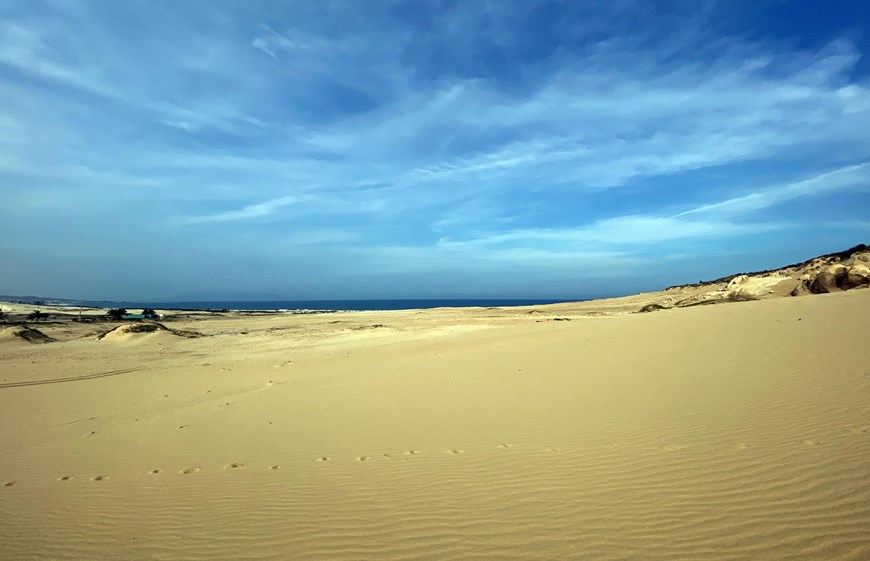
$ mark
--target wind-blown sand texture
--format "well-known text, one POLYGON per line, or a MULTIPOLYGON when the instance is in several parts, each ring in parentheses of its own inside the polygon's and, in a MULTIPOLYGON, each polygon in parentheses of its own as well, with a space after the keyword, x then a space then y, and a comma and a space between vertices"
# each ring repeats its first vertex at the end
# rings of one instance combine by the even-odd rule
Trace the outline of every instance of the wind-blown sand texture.
POLYGON ((650 297, 513 309, 474 309, 304 315, 275 314, 190 317, 149 333, 70 323, 33 326, 58 341, 39 345, 6 333, 0 340, 0 559, 313 559, 513 559, 870 560, 870 289, 840 293, 635 313, 650 297))

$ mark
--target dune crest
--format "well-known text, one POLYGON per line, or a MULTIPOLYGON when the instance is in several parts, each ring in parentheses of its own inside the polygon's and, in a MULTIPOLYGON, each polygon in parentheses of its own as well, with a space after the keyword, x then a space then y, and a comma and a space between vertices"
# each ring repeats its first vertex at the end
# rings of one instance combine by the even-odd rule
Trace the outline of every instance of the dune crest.
POLYGON ((638 311, 647 312, 665 309, 731 302, 739 302, 779 297, 829 293, 870 287, 870 247, 861 244, 844 251, 816 257, 803 262, 771 270, 733 275, 710 281, 704 281, 694 284, 673 286, 658 294, 651 294, 650 300, 638 311))
POLYGON ((198 332, 190 330, 180 330, 170 328, 158 322, 143 322, 120 325, 108 331, 97 335, 96 339, 100 341, 119 342, 133 342, 158 338, 194 338, 202 335, 198 332))

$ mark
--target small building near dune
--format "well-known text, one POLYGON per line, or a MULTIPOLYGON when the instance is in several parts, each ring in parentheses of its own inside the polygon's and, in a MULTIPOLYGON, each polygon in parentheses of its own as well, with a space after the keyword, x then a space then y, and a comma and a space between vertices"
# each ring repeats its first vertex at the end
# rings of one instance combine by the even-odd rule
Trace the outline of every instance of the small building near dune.
POLYGON ((120 315, 120 319, 125 320, 134 320, 155 319, 159 319, 160 315, 156 313, 154 309, 148 308, 144 308, 140 314, 129 314, 129 313, 120 315))

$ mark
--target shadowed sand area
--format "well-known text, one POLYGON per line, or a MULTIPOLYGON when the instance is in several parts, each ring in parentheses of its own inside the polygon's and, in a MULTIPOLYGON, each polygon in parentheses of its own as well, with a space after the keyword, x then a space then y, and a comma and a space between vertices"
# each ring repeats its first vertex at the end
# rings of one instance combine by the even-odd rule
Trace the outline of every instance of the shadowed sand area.
POLYGON ((0 337, 0 559, 23 559, 669 559, 870 559, 870 364, 870 289, 800 298, 783 298, 631 314, 618 300, 517 309, 478 309, 227 317, 174 323, 172 328, 203 334, 189 339, 169 330, 98 337, 87 326, 39 327, 58 342, 34 345, 18 337, 0 337))

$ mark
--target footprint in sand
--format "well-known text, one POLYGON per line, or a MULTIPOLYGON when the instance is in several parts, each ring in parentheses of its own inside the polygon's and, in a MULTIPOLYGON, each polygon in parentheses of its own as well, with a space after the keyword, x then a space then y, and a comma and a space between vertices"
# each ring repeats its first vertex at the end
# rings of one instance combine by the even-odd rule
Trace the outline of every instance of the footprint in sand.
POLYGON ((870 428, 866 427, 856 427, 849 429, 849 433, 857 435, 858 434, 863 434, 868 433, 869 430, 870 432, 870 428))
POLYGON ((548 447, 543 450, 547 452, 552 452, 557 453, 562 451, 562 449, 557 447, 548 447))
POLYGON ((108 480, 109 478, 109 476, 105 475, 97 475, 92 478, 92 481, 101 481, 108 480))
POLYGON ((66 475, 64 476, 62 476, 56 479, 56 481, 68 481, 73 478, 71 477, 73 476, 66 475))
POLYGON ((243 467, 246 465, 243 463, 238 462, 234 462, 224 466, 224 469, 227 470, 234 469, 238 469, 243 467))
POLYGON ((193 474, 198 472, 201 471, 201 467, 193 466, 179 471, 180 474, 193 474))
POLYGON ((4 487, 11 487, 15 485, 16 485, 17 482, 15 481, 11 481, 4 483, 4 487))
POLYGON ((371 458, 368 456, 361 456, 357 458, 357 461, 362 462, 369 460, 371 458))
POLYGON ((157 474, 161 473, 161 470, 157 468, 151 470, 147 473, 152 474, 157 474))
POLYGON ((271 470, 276 470, 280 469, 281 466, 276 464, 277 465, 272 465, 268 468, 271 470))
POLYGON ((509 449, 515 446, 511 443, 501 443, 497 445, 497 448, 504 449, 509 449))
POLYGON ((463 449, 454 448, 449 450, 448 449, 447 453, 455 455, 463 454, 466 451, 463 449))
POLYGON ((319 458, 315 461, 322 462, 326 462, 331 460, 331 457, 323 456, 319 458))
POLYGON ((420 451, 418 450, 409 450, 404 453, 407 455, 416 455, 420 454, 420 451))
POLYGON ((388 454, 383 454, 383 456, 382 457, 386 459, 390 459, 392 457, 388 454))

